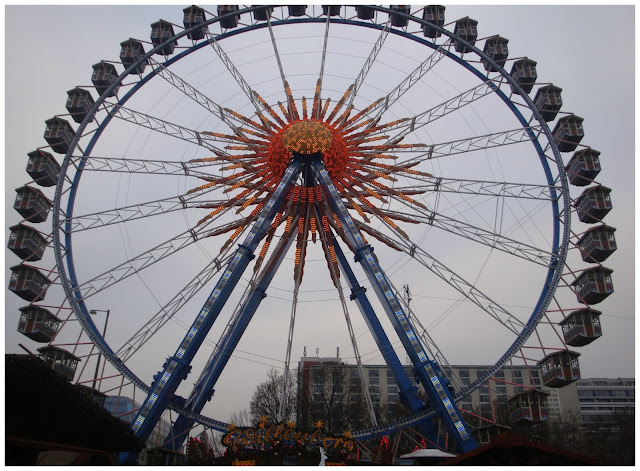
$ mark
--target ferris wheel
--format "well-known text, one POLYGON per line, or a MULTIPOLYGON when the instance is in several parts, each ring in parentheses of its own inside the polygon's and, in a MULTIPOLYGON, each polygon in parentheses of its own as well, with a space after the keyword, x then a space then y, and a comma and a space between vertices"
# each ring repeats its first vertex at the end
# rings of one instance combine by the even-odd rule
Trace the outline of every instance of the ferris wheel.
POLYGON ((9 248, 23 260, 12 269, 9 289, 30 303, 22 309, 18 330, 42 347, 39 355, 73 380, 110 392, 128 387, 145 396, 131 426, 146 441, 167 410, 176 414, 165 445, 178 450, 195 424, 226 432, 230 424, 205 411, 220 395, 237 393, 237 375, 258 375, 241 362, 245 356, 276 362, 286 378, 301 347, 315 341, 341 342, 360 372, 373 351, 386 364, 409 413, 391 423, 378 423, 366 381, 362 378, 371 426, 351 433, 360 440, 415 425, 437 443, 436 416, 462 452, 477 446, 457 404, 509 364, 538 364, 544 385, 557 388, 579 379, 578 348, 602 335, 597 310, 590 308, 612 293, 611 271, 601 264, 615 249, 614 229, 601 221, 611 208, 610 189, 596 183, 599 152, 581 144, 584 133, 580 116, 562 111, 561 87, 537 81, 536 60, 509 57, 508 40, 498 35, 479 37, 477 21, 467 17, 447 23, 443 6, 296 6, 218 6, 214 13, 193 5, 183 10, 183 27, 163 19, 151 25, 150 40, 124 38, 117 61, 103 60, 93 65, 92 85, 68 90, 67 113, 46 120, 45 146, 30 152, 27 171, 34 181, 17 189, 15 208, 24 220, 10 227, 9 248), (455 377, 450 366, 479 360, 493 365, 471 383, 455 377), (112 313, 109 336, 93 319, 106 305, 112 313), (587 269, 574 267, 569 250, 576 246, 587 269), (587 187, 579 197, 571 197, 570 186, 587 187), (404 358, 409 358, 415 380, 405 371, 404 358), (80 342, 77 325, 91 342, 80 342), (426 400, 417 393, 415 381, 424 389, 426 400), (576 231, 575 222, 590 226, 576 231))

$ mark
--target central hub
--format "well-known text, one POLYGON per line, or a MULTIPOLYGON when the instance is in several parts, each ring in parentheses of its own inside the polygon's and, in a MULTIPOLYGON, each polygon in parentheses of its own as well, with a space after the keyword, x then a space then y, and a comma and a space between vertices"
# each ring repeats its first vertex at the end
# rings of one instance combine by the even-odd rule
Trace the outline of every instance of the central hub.
POLYGON ((286 129, 282 136, 283 142, 283 146, 290 152, 305 155, 309 155, 325 151, 330 148, 333 139, 331 131, 322 123, 318 121, 307 120, 294 123, 286 129))
POLYGON ((335 178, 344 171, 348 157, 348 148, 341 133, 329 124, 313 119, 307 119, 294 122, 281 129, 271 138, 266 157, 268 166, 276 177, 281 178, 285 171, 293 155, 305 156, 311 159, 321 154, 322 160, 332 178, 335 178))

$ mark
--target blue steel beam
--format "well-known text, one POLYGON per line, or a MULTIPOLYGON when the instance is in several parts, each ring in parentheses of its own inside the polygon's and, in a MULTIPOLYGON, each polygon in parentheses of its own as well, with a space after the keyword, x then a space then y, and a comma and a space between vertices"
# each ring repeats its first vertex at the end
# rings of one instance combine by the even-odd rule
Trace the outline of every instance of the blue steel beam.
MULTIPOLYGON (((403 403, 408 407, 412 414, 425 410, 427 406, 422 402, 417 393, 417 388, 413 385, 395 352, 391 343, 366 295, 366 289, 359 284, 335 236, 331 235, 335 251, 340 267, 346 278, 352 293, 350 299, 356 302, 375 341, 386 363, 389 367, 398 386, 403 403)), ((420 423, 422 433, 433 443, 439 443, 438 431, 431 419, 420 423)))
MULTIPOLYGON (((132 427, 137 437, 144 441, 148 439, 163 412, 172 400, 179 385, 187 376, 190 370, 190 363, 247 266, 254 257, 253 252, 266 233, 274 217, 287 195, 288 190, 299 174, 301 167, 300 161, 293 161, 286 170, 279 184, 260 213, 251 230, 232 258, 174 355, 166 360, 161 371, 155 375, 148 395, 132 422, 132 427)), ((121 454, 120 461, 125 462, 132 458, 129 453, 121 454)))
POLYGON ((427 394, 431 401, 432 406, 436 409, 462 452, 466 452, 475 449, 477 445, 453 401, 453 397, 439 371, 438 365, 428 357, 383 271, 373 253, 372 247, 365 243, 361 233, 356 226, 331 179, 327 170, 322 162, 312 162, 317 181, 325 186, 329 200, 341 223, 345 234, 356 255, 355 260, 360 263, 386 312, 415 368, 416 373, 427 394))
MULTIPOLYGON (((293 234, 297 232, 296 215, 294 221, 288 234, 284 236, 274 253, 274 257, 261 273, 259 281, 252 289, 240 312, 220 342, 220 346, 208 363, 205 368, 204 373, 195 385, 184 407, 199 414, 206 403, 212 398, 215 385, 262 300, 267 296, 266 291, 275 274, 280 266, 295 238, 293 234)), ((184 415, 180 415, 166 438, 164 447, 173 450, 178 450, 182 445, 195 421, 184 415)))

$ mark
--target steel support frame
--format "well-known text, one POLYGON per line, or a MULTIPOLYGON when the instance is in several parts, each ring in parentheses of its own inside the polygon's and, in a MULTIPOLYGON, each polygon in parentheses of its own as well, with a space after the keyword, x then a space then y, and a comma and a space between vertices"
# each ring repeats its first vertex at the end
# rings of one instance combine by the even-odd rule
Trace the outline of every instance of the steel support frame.
MULTIPOLYGON (((283 247, 279 247, 276 257, 262 273, 259 282, 252 287, 247 298, 240 311, 224 334, 219 346, 208 362, 202 374, 196 383, 185 405, 187 409, 199 414, 204 406, 213 397, 215 384, 219 378, 262 300, 267 296, 266 291, 286 255, 291 244, 295 241, 295 237, 291 236, 283 243, 283 247)), ((193 419, 185 415, 181 414, 174 424, 166 439, 165 448, 177 451, 182 445, 187 436, 188 432, 194 423, 193 419)))
MULTIPOLYGON (((410 380, 377 316, 366 295, 366 289, 360 285, 336 238, 332 234, 333 244, 340 268, 346 277, 351 291, 350 299, 356 303, 387 365, 390 369, 400 392, 401 400, 413 414, 426 410, 427 407, 418 396, 417 389, 410 380)), ((435 443, 438 443, 438 431, 431 420, 426 420, 420 424, 422 433, 435 443)))
POLYGON ((423 76, 433 69, 440 60, 446 56, 445 52, 450 46, 452 42, 448 42, 440 46, 424 61, 389 93, 386 96, 384 100, 374 109, 376 112, 372 118, 375 120, 379 118, 411 88, 416 83, 421 80, 423 76))
MULTIPOLYGON (((540 126, 533 126, 529 128, 522 128, 488 134, 480 136, 465 138, 447 142, 430 144, 424 144, 425 152, 414 158, 404 161, 403 164, 411 162, 419 162, 464 153, 483 150, 531 141, 531 135, 528 131, 537 132, 540 130, 540 126)), ((406 153, 411 152, 416 152, 416 149, 410 149, 401 151, 406 153)))
POLYGON ((364 242, 362 235, 350 215, 330 177, 328 172, 321 162, 313 162, 313 167, 317 181, 325 187, 327 197, 341 223, 348 241, 353 248, 356 255, 355 260, 360 263, 369 280, 414 366, 416 374, 430 399, 433 405, 462 452, 466 452, 475 449, 477 445, 453 401, 453 396, 447 386, 446 381, 440 373, 440 368, 434 361, 429 359, 403 309, 398 299, 373 253, 372 247, 364 242))
MULTIPOLYGON (((278 250, 278 256, 264 271, 259 281, 251 290, 240 311, 224 334, 219 347, 209 361, 186 403, 184 407, 196 413, 200 413, 205 404, 212 398, 215 385, 262 300, 266 297, 266 291, 294 239, 289 237, 282 250, 278 250)), ((418 396, 417 392, 398 358, 365 293, 365 289, 359 285, 356 277, 334 236, 332 234, 333 242, 341 269, 346 276, 352 292, 351 297, 359 307, 382 355, 392 372, 404 402, 413 414, 424 411, 428 408, 418 396)), ((180 415, 166 439, 164 447, 175 450, 180 448, 194 422, 192 418, 185 415, 180 415)), ((420 423, 422 433, 435 443, 439 441, 437 428, 430 419, 420 423)))
POLYGON ((80 298, 85 300, 92 296, 162 260, 195 243, 197 239, 197 234, 204 231, 196 233, 188 230, 162 243, 155 247, 137 255, 129 260, 77 286, 76 289, 80 298))
MULTIPOLYGON (((277 187, 264 207, 249 233, 232 258, 174 355, 168 358, 160 372, 155 375, 149 393, 132 422, 132 428, 138 438, 145 441, 151 434, 162 413, 173 399, 175 391, 188 374, 190 369, 190 363, 247 266, 254 256, 253 252, 266 233, 278 209, 284 200, 291 185, 300 172, 300 163, 295 161, 290 164, 277 187)), ((129 454, 122 454, 120 462, 126 462, 132 458, 129 454)))
POLYGON ((118 350, 116 353, 123 361, 127 361, 137 350, 162 327, 196 294, 223 268, 221 261, 217 258, 211 261, 200 273, 185 286, 168 302, 142 327, 122 346, 118 350))
POLYGON ((398 191, 417 191, 419 190, 437 192, 448 192, 460 194, 464 194, 505 198, 512 198, 553 201, 550 192, 553 187, 557 192, 558 188, 549 185, 533 184, 525 184, 509 182, 468 180, 438 177, 430 177, 433 182, 427 182, 428 178, 422 178, 423 183, 417 183, 413 185, 404 187, 400 186, 394 187, 398 191))
POLYGON ((105 100, 103 103, 104 110, 110 115, 139 126, 171 136, 202 147, 220 156, 230 156, 227 152, 217 147, 211 143, 214 139, 197 131, 145 114, 132 109, 127 108, 117 103, 109 102, 105 100))
POLYGON ((239 126, 235 126, 231 121, 239 121, 232 115, 225 113, 223 107, 210 99, 205 95, 171 71, 162 64, 158 62, 154 59, 150 57, 149 61, 152 66, 156 67, 157 74, 163 78, 169 83, 207 110, 230 127, 232 130, 236 131, 243 126, 243 122, 238 122, 239 126))
MULTIPOLYGON (((553 254, 539 248, 476 226, 467 223, 430 210, 426 211, 419 209, 415 209, 417 214, 411 214, 412 218, 418 222, 436 227, 442 230, 478 243, 543 266, 547 266, 550 264, 553 254)), ((406 241, 397 241, 401 245, 407 245, 406 241)), ((390 214, 401 214, 396 211, 389 211, 390 214)), ((409 244, 409 254, 414 251, 409 244)))
POLYGON ((347 108, 352 105, 355 98, 369 71, 375 62, 380 51, 390 31, 390 20, 385 25, 372 49, 359 74, 354 81, 353 88, 346 103, 347 108))

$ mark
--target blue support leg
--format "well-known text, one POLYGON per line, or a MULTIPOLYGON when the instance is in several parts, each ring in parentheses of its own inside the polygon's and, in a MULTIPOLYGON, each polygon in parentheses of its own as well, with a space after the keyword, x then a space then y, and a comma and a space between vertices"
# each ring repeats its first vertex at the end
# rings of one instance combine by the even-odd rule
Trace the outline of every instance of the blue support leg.
POLYGON ((437 410, 447 428, 452 435, 459 449, 463 452, 475 449, 477 445, 454 403, 453 398, 434 361, 429 359, 403 309, 385 275, 373 254, 373 249, 366 243, 344 204, 323 163, 317 161, 312 163, 318 182, 325 186, 329 201, 336 213, 343 227, 345 235, 356 252, 356 261, 360 263, 377 295, 401 341, 413 363, 417 374, 433 406, 437 410))
MULTIPOLYGON (((398 386, 403 402, 413 414, 427 408, 418 395, 417 389, 412 383, 396 354, 391 343, 366 295, 366 289, 360 285, 335 237, 331 235, 335 251, 341 270, 345 275, 352 292, 351 299, 356 302, 375 341, 398 386)), ((421 433, 432 442, 440 445, 437 429, 431 420, 420 423, 421 433)))
MULTIPOLYGON (((221 341, 218 349, 205 367, 204 373, 196 384, 184 407, 194 412, 200 413, 205 404, 210 400, 213 394, 215 385, 248 325, 263 299, 266 297, 266 290, 285 257, 295 238, 291 236, 297 231, 295 222, 288 235, 283 237, 279 245, 274 252, 275 256, 264 269, 257 284, 251 291, 246 302, 221 341)), ((167 438, 166 449, 178 450, 182 445, 194 423, 188 416, 180 415, 173 426, 167 438)))
MULTIPOLYGON (((286 170, 280 182, 261 211, 250 232, 238 249, 208 298, 174 355, 165 361, 162 371, 156 374, 147 397, 132 422, 132 428, 138 437, 146 442, 164 410, 168 407, 179 385, 189 373, 190 363, 214 322, 253 256, 253 252, 266 233, 274 217, 287 195, 289 189, 301 171, 302 163, 294 160, 286 170)), ((120 463, 131 463, 133 457, 126 452, 120 455, 120 463)))

